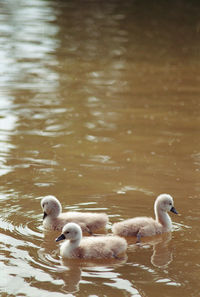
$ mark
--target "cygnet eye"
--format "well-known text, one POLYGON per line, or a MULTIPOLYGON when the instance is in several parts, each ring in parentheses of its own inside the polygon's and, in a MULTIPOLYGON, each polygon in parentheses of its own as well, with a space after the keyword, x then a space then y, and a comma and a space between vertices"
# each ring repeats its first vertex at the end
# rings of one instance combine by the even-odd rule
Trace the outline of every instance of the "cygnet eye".
POLYGON ((171 206, 172 204, 170 201, 169 205, 171 206))

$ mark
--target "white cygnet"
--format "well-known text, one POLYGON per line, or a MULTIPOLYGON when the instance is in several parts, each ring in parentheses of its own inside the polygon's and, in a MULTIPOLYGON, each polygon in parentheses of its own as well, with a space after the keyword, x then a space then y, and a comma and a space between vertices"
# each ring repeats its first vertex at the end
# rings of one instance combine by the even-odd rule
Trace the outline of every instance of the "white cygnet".
POLYGON ((43 210, 44 213, 43 218, 43 224, 44 228, 49 229, 58 230, 62 230, 63 226, 67 223, 72 222, 76 223, 81 226, 83 232, 87 232, 87 233, 91 234, 95 231, 100 230, 104 228, 108 222, 108 216, 104 213, 93 213, 87 212, 83 213, 77 212, 68 212, 62 213, 62 207, 58 199, 53 196, 50 195, 45 197, 41 200, 41 206, 43 210))
POLYGON ((62 244, 60 248, 60 253, 63 258, 72 258, 95 259, 113 259, 111 258, 117 259, 126 252, 127 247, 127 243, 125 239, 121 237, 117 236, 94 236, 86 237, 82 238, 82 231, 79 225, 75 223, 69 223, 64 226, 62 230, 62 234, 56 239, 56 243, 61 240, 66 239, 62 244))
POLYGON ((173 198, 168 194, 161 194, 156 198, 154 205, 155 219, 148 217, 137 217, 125 220, 121 222, 114 223, 112 228, 113 234, 126 237, 133 236, 137 236, 137 242, 140 242, 141 237, 152 236, 166 232, 172 231, 172 222, 170 217, 167 212, 170 211, 177 214, 177 212, 174 206, 173 198))

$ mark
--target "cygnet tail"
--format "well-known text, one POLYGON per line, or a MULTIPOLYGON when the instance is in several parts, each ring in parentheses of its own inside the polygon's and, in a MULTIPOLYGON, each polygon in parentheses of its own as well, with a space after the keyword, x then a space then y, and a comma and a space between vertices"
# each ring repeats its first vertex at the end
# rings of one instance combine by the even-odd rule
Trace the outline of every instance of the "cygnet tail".
POLYGON ((113 257, 117 258, 119 256, 125 253, 127 248, 127 244, 126 240, 120 237, 115 237, 114 239, 113 237, 112 248, 111 248, 113 252, 113 257))
POLYGON ((91 232, 92 232, 103 229, 105 228, 107 223, 108 223, 108 216, 106 214, 102 213, 95 213, 97 214, 93 214, 88 216, 88 220, 86 224, 88 228, 90 231, 91 232))

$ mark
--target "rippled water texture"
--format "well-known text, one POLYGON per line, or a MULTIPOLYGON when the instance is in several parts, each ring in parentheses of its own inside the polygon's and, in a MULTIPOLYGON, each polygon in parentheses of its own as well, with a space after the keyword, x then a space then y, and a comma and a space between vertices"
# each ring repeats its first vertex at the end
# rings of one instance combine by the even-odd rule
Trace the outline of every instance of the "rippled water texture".
POLYGON ((199 232, 200 206, 200 37, 199 1, 85 1, 1 0, 0 5, 0 214, 0 296, 55 296, 93 296, 192 297, 200 296, 200 236, 199 232), (54 195, 60 200, 65 210, 106 212, 111 220, 107 230, 109 234, 113 222, 139 215, 153 216, 153 205, 155 197, 163 191, 173 195, 179 216, 172 215, 174 231, 170 234, 146 240, 137 246, 131 238, 125 261, 109 262, 60 261, 59 246, 54 240, 58 236, 57 232, 44 232, 42 224, 41 196, 54 195))

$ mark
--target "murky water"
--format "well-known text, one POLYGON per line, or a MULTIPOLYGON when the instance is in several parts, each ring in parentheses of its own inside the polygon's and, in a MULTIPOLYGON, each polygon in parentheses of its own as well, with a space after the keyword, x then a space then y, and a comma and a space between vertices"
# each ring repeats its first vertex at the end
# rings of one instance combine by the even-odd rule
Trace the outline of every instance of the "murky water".
POLYGON ((200 207, 200 37, 199 1, 178 1, 153 3, 149 1, 61 1, 23 0, 19 1, 0 1, 0 165, 0 246, 0 284, 1 296, 133 296, 170 296, 193 297, 200 296, 199 274, 200 270, 200 236, 199 231, 200 207), (81 211, 105 211, 110 217, 109 233, 113 222, 139 215, 153 215, 153 203, 156 196, 165 191, 173 196, 179 216, 172 215, 175 232, 150 240, 137 247, 130 239, 126 260, 118 263, 109 262, 101 263, 73 261, 60 262, 58 244, 53 241, 58 234, 53 232, 45 234, 42 225, 42 215, 39 198, 50 193, 59 198, 64 208, 81 211))

